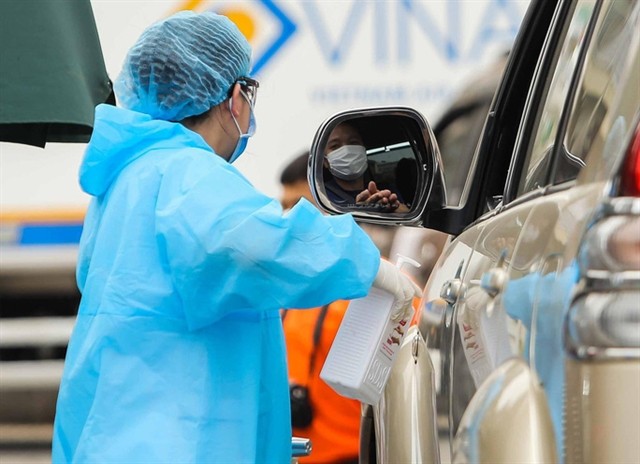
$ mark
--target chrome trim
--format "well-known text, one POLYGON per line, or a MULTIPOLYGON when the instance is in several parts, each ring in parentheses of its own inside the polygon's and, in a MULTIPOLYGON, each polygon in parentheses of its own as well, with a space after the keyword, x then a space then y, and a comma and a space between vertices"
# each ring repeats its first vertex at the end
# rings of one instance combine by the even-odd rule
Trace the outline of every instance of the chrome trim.
MULTIPOLYGON (((590 294, 599 293, 605 294, 609 293, 616 294, 617 292, 594 292, 592 288, 588 291, 578 291, 572 300, 570 307, 565 316, 563 326, 563 342, 565 351, 573 358, 580 360, 602 361, 623 360, 640 360, 640 347, 604 346, 586 345, 575 339, 572 334, 578 331, 574 326, 574 318, 582 319, 589 316, 575 316, 578 311, 585 311, 584 306, 578 302, 590 294)), ((636 286, 628 290, 637 291, 640 298, 640 287, 636 286)), ((592 316, 591 319, 599 319, 592 316)))
POLYGON ((484 290, 486 294, 493 298, 504 291, 509 280, 509 275, 506 269, 502 267, 496 267, 484 273, 481 277, 480 287, 484 290))
POLYGON ((630 270, 632 271, 620 271, 616 272, 607 270, 599 270, 589 269, 583 272, 583 282, 580 286, 586 291, 614 291, 628 289, 640 289, 640 271, 630 270))
POLYGON ((413 340, 412 345, 412 354, 414 361, 414 363, 417 363, 418 359, 419 349, 420 336, 420 332, 416 330, 416 334, 413 340))
MULTIPOLYGON (((565 350, 573 359, 598 361, 629 360, 640 360, 640 347, 589 346, 581 344, 571 336, 572 318, 573 314, 581 308, 575 304, 581 299, 592 293, 616 293, 622 291, 636 291, 640 294, 640 270, 627 270, 617 271, 606 269, 592 269, 589 255, 583 250, 586 245, 595 246, 584 239, 579 254, 579 264, 580 278, 569 309, 564 319, 563 340, 565 350)), ((594 214, 586 229, 584 236, 586 237, 591 230, 605 220, 617 216, 640 216, 640 198, 632 197, 614 197, 601 204, 594 214)))
POLYGON ((461 279, 457 278, 455 279, 449 280, 445 283, 441 289, 440 293, 440 297, 448 303, 452 305, 456 302, 459 297, 464 294, 465 290, 465 285, 463 284, 461 279))
POLYGON ((568 160, 576 164, 581 168, 585 167, 586 163, 580 158, 572 154, 566 147, 563 142, 563 147, 562 154, 565 155, 568 160))
MULTIPOLYGON (((632 197, 610 197, 599 206, 587 227, 587 229, 591 229, 595 224, 608 217, 620 215, 640 215, 640 198, 632 197)), ((606 191, 609 187, 605 187, 606 191)))
POLYGON ((604 214, 608 216, 611 215, 640 215, 640 198, 632 197, 617 197, 615 198, 611 198, 610 201, 604 204, 602 209, 604 214))
POLYGON ((565 347, 567 351, 573 358, 578 360, 595 361, 633 360, 640 360, 640 348, 616 348, 606 347, 606 348, 590 346, 576 346, 572 344, 566 344, 565 347))

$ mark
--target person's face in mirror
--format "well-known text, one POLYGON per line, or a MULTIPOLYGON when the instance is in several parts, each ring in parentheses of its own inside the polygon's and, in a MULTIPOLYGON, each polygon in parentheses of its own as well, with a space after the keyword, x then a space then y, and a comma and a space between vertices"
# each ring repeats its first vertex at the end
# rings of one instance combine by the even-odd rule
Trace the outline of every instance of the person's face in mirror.
POLYGON ((324 164, 338 184, 346 190, 363 189, 364 185, 363 175, 367 168, 367 156, 362 137, 355 127, 350 124, 345 122, 335 127, 330 134, 325 150, 325 155, 324 164))
POLYGON ((330 134, 325 149, 324 167, 332 174, 330 178, 325 178, 325 187, 329 198, 334 204, 348 206, 363 206, 385 212, 402 211, 406 209, 399 201, 396 193, 388 189, 380 189, 376 182, 366 176, 368 165, 367 152, 361 135, 355 127, 347 122, 343 122, 334 128, 330 134))
POLYGON ((362 138, 356 129, 351 125, 347 123, 342 123, 335 128, 334 128, 329 137, 325 151, 325 156, 345 145, 352 145, 365 146, 362 138))

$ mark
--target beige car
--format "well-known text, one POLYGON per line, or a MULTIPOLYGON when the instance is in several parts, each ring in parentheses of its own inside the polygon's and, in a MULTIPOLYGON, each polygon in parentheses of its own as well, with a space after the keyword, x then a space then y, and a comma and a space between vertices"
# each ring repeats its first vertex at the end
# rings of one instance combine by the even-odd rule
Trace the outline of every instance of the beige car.
POLYGON ((336 214, 350 212, 361 221, 422 226, 452 235, 426 286, 417 322, 405 337, 380 403, 363 407, 361 463, 440 463, 438 430, 445 428, 453 462, 512 463, 516 462, 623 463, 640 462, 640 33, 640 2, 633 0, 538 0, 531 3, 491 106, 463 185, 449 185, 434 132, 419 112, 403 107, 347 110, 329 119, 319 129, 312 147, 311 180, 316 198, 323 209, 336 214), (324 150, 332 129, 347 122, 361 134, 367 154, 366 182, 398 195, 391 201, 333 201, 327 186, 336 184, 324 150))

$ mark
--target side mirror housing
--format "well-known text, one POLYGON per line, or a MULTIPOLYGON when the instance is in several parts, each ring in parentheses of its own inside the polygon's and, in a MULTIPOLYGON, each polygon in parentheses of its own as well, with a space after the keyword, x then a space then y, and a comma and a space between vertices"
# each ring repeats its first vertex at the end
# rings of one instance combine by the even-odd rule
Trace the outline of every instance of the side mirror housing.
POLYGON ((323 210, 333 214, 351 213, 356 219, 366 222, 389 224, 421 225, 424 211, 442 209, 446 204, 445 187, 440 152, 429 124, 420 113, 410 108, 400 107, 378 107, 344 111, 331 117, 322 124, 316 133, 310 152, 309 182, 316 201, 323 210))

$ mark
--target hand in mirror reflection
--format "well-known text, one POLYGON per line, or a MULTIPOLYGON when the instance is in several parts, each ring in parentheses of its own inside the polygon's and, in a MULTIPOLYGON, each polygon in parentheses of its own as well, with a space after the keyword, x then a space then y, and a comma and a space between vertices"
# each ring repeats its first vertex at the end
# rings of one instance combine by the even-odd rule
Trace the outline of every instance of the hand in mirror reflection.
POLYGON ((332 130, 325 148, 325 186, 328 197, 335 204, 339 206, 361 206, 387 212, 405 212, 409 210, 402 200, 391 186, 379 185, 372 179, 368 169, 367 154, 363 139, 355 126, 344 121, 332 130))
POLYGON ((392 211, 408 211, 408 208, 398 200, 398 195, 390 190, 389 189, 379 190, 375 182, 370 180, 366 189, 359 193, 355 198, 356 204, 373 204, 386 207, 387 210, 392 211))

